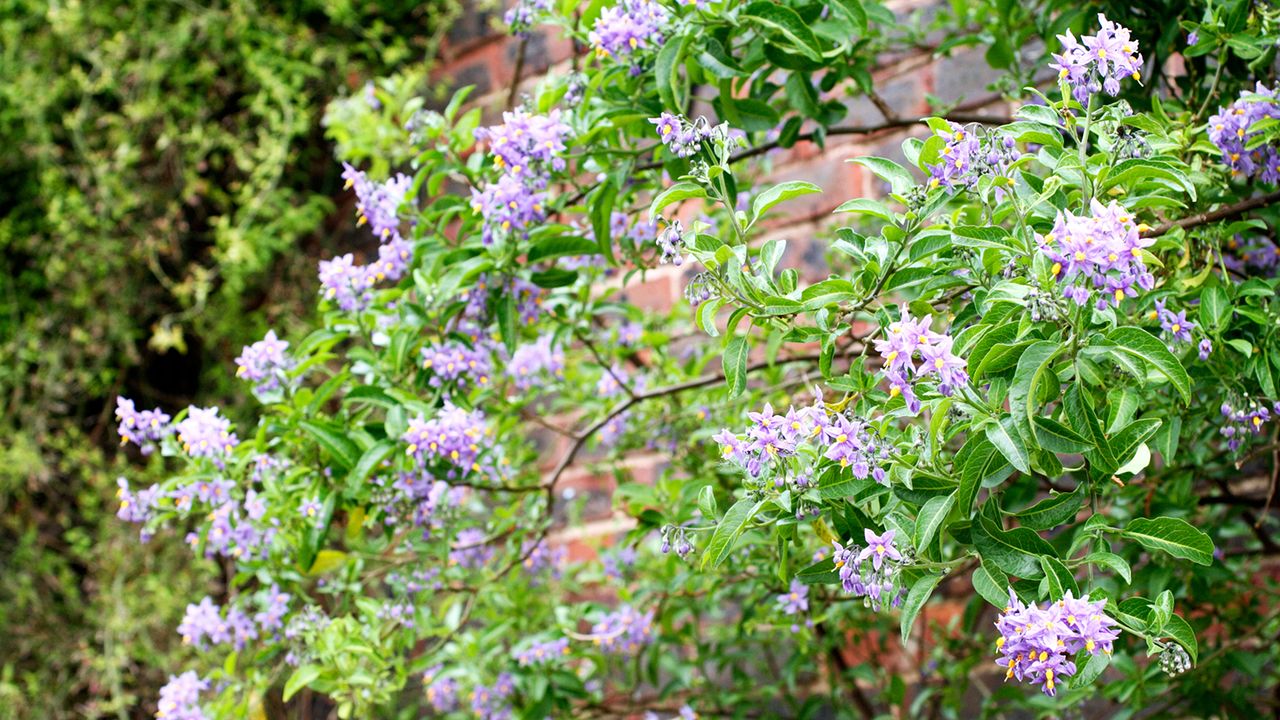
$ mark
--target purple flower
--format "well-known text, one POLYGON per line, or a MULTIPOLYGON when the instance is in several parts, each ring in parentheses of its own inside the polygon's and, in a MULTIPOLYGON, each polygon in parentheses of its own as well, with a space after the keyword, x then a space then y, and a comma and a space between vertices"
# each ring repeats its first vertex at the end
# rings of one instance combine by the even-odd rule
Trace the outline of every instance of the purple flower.
POLYGON ((1157 301, 1157 311, 1162 329, 1166 335, 1167 341, 1179 343, 1189 343, 1193 340, 1191 330, 1195 329, 1195 325, 1187 319, 1185 310, 1175 313, 1166 309, 1162 301, 1157 301))
POLYGON ((513 112, 504 112, 502 125, 480 128, 475 131, 477 141, 489 143, 489 151, 494 157, 494 165, 501 171, 516 177, 528 175, 542 175, 553 170, 562 172, 566 165, 561 155, 567 150, 564 141, 571 132, 570 128, 560 120, 560 110, 553 110, 547 115, 533 115, 519 108, 513 112))
POLYGON ((547 15, 551 9, 550 0, 519 0, 504 14, 504 21, 512 34, 523 37, 528 35, 530 29, 536 22, 547 15))
POLYGON ((439 678, 443 666, 437 665, 430 669, 424 674, 423 681, 427 701, 437 713, 450 713, 458 708, 458 681, 453 678, 439 678))
POLYGON ((169 676, 169 682, 160 689, 156 717, 160 720, 206 720, 206 717, 198 705, 200 693, 209 687, 208 681, 202 679, 193 671, 187 671, 180 676, 169 676))
POLYGON ((675 156, 683 158, 691 157, 701 149, 702 143, 712 137, 713 131, 705 117, 700 117, 694 121, 690 121, 681 116, 677 116, 664 112, 659 116, 649 120, 656 128, 660 139, 675 156))
POLYGON ((628 56, 636 52, 656 48, 664 41, 664 30, 670 19, 670 13, 660 4, 652 0, 623 0, 617 5, 604 9, 596 20, 589 36, 589 42, 595 49, 599 57, 619 57, 628 56))
POLYGON ((219 608, 215 605, 210 597, 206 596, 199 604, 188 604, 183 619, 177 629, 185 644, 193 645, 198 648, 204 648, 206 639, 217 645, 231 641, 230 627, 222 616, 219 608))
POLYGON ((492 373, 492 365, 487 348, 482 347, 470 348, 458 342, 447 342, 434 346, 424 346, 421 351, 423 360, 422 367, 431 372, 430 384, 434 387, 440 387, 451 383, 459 388, 465 388, 469 385, 484 387, 489 386, 492 373))
POLYGON ((116 495, 120 501, 120 505, 117 511, 117 517, 123 521, 141 524, 150 520, 153 515, 156 502, 163 493, 158 485, 153 485, 146 489, 135 494, 131 491, 127 480, 123 478, 118 478, 116 495))
POLYGON ((1280 119, 1280 102, 1275 89, 1268 89, 1258 82, 1253 92, 1242 91, 1239 99, 1210 118, 1208 125, 1209 138, 1222 152, 1223 160, 1230 168, 1234 176, 1252 177, 1257 176, 1264 182, 1273 183, 1280 181, 1280 150, 1275 143, 1266 143, 1250 149, 1251 141, 1257 133, 1253 126, 1265 118, 1280 119))
POLYGON ((217 408, 198 408, 193 406, 188 409, 187 417, 176 425, 179 440, 188 454, 194 457, 207 457, 219 460, 238 444, 238 438, 230 431, 230 421, 219 416, 217 408))
POLYGON ((1131 212, 1114 202, 1105 206, 1095 200, 1091 205, 1091 215, 1082 216, 1060 211, 1051 232, 1037 236, 1040 250, 1052 264, 1050 271, 1062 288, 1064 296, 1082 306, 1088 302, 1094 289, 1104 290, 1097 306, 1118 305, 1126 297, 1137 297, 1136 287, 1148 290, 1154 286, 1154 279, 1146 269, 1143 259, 1143 250, 1154 242, 1154 238, 1143 238, 1140 233, 1147 227, 1135 224, 1131 212))
POLYGON ((1197 31, 1191 31, 1188 35, 1186 41, 1188 47, 1194 46, 1198 44, 1199 38, 1197 31))
POLYGON ((777 602, 784 614, 793 615, 804 613, 808 611, 808 586, 796 579, 792 579, 788 592, 777 596, 777 602))
POLYGON ((406 273, 413 259, 413 246, 407 241, 396 235, 379 247, 379 259, 366 271, 372 275, 372 281, 379 282, 384 280, 397 281, 406 273))
POLYGON ((941 163, 929 166, 931 188, 942 186, 948 188, 962 187, 973 188, 981 177, 987 175, 1005 175, 1008 165, 1019 158, 1020 154, 1012 137, 990 134, 982 138, 974 128, 969 129, 949 122, 950 130, 942 134, 947 142, 940 151, 941 163))
POLYGON ((139 446, 144 455, 148 455, 155 450, 156 444, 171 432, 169 424, 171 418, 158 408, 139 412, 132 400, 119 395, 115 415, 119 422, 118 429, 122 445, 131 442, 139 446))
POLYGON ((879 571, 886 560, 902 562, 902 556, 897 550, 893 539, 896 531, 891 529, 878 536, 870 529, 864 529, 864 535, 867 545, 858 555, 857 561, 862 562, 870 558, 875 569, 879 571))
POLYGON ((604 653, 612 655, 631 655, 653 641, 652 626, 654 614, 652 610, 642 614, 627 605, 625 605, 604 616, 601 621, 594 624, 591 632, 592 640, 604 653))
POLYGON ((1247 434, 1258 435, 1262 433, 1263 425, 1272 419, 1273 411, 1280 415, 1280 403, 1274 408, 1270 409, 1254 400, 1249 400, 1247 407, 1236 408, 1229 403, 1224 402, 1221 407, 1221 413, 1227 422, 1220 430, 1220 434, 1227 439, 1227 443, 1230 450, 1235 451, 1242 445, 1247 434))
POLYGON ((1043 610, 1034 605, 1024 605, 1010 589, 1010 602, 995 623, 1001 635, 996 644, 1000 656, 995 662, 1006 669, 1006 679, 1014 678, 1033 684, 1040 684, 1045 695, 1055 695, 1060 679, 1074 675, 1077 668, 1069 656, 1082 650, 1090 654, 1111 653, 1114 640, 1119 636, 1118 625, 1104 612, 1105 602, 1074 598, 1070 592, 1057 602, 1052 602, 1043 610))
POLYGON ((539 338, 535 343, 522 345, 516 349, 507 365, 507 373, 512 378, 517 389, 527 390, 538 384, 539 378, 545 374, 550 374, 556 378, 562 378, 564 367, 564 356, 562 352, 552 347, 550 334, 539 338))
POLYGON ((358 312, 367 308, 373 300, 370 289, 375 279, 367 267, 355 264, 353 255, 349 253, 319 263, 319 276, 324 298, 335 302, 341 310, 348 312, 358 312))
POLYGON ((516 652, 514 656, 518 664, 523 667, 547 664, 558 658, 568 655, 570 651, 568 640, 561 637, 561 639, 533 643, 523 650, 516 652))
POLYGON ((1207 338, 1203 338, 1198 345, 1198 356, 1201 361, 1207 361, 1212 353, 1213 347, 1211 341, 1207 338))
POLYGON ((356 170, 349 164, 343 163, 344 170, 342 174, 348 188, 354 187, 357 197, 358 225, 369 224, 375 236, 381 241, 385 241, 398 234, 399 228, 398 210, 405 203, 407 195, 413 183, 412 178, 401 173, 383 183, 370 180, 365 173, 356 170))
POLYGON ((256 383, 255 391, 262 393, 277 389, 280 385, 280 381, 295 364, 285 353, 290 343, 278 339, 273 329, 269 330, 264 339, 245 347, 235 361, 237 365, 237 376, 256 383))
POLYGON ((280 589, 278 585, 273 583, 265 595, 265 599, 262 610, 255 615, 254 619, 263 631, 270 631, 277 630, 283 627, 283 619, 287 614, 291 596, 280 589))
POLYGON ((299 514, 304 518, 314 523, 319 523, 323 510, 323 506, 317 498, 310 498, 302 503, 299 508, 299 514))
POLYGON ((656 242, 661 252, 660 262, 664 264, 671 263, 678 267, 683 264, 682 254, 685 244, 684 230, 680 220, 671 220, 665 228, 657 235, 656 242))
POLYGON ((465 472, 479 469, 476 460, 480 452, 480 441, 490 434, 483 415, 478 411, 467 412, 447 401, 437 416, 428 421, 422 415, 410 421, 408 428, 402 439, 409 444, 407 454, 415 458, 421 466, 440 459, 465 472))
POLYGON ((478 528, 468 528, 458 532, 455 543, 450 552, 449 559, 450 564, 472 569, 480 568, 492 559, 494 552, 484 531, 478 528))
POLYGON ((1062 52, 1054 55, 1054 62, 1049 66, 1059 71, 1059 77, 1071 85, 1073 97, 1082 104, 1087 104, 1091 95, 1101 90, 1112 96, 1118 95, 1121 80, 1127 78, 1141 81, 1142 56, 1137 53, 1139 43, 1132 39, 1129 30, 1110 21, 1101 12, 1098 16, 1100 30, 1096 36, 1082 36, 1078 42, 1070 31, 1057 37, 1063 46, 1062 52))

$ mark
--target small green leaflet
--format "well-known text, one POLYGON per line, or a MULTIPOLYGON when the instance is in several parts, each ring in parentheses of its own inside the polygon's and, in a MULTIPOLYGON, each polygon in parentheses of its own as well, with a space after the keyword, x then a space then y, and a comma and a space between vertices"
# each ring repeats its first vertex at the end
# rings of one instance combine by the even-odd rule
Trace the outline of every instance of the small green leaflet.
POLYGON ((941 579, 941 575, 930 573, 920 578, 913 583, 902 606, 900 623, 901 639, 905 646, 916 618, 941 579))
POLYGON ((1124 537, 1134 540, 1150 550, 1159 550, 1175 557, 1188 560, 1203 565, 1212 565, 1214 546, 1210 537, 1180 518, 1164 517, 1151 518, 1135 518, 1126 525, 1122 532, 1124 537))
POLYGON ((731 506, 716 528, 706 548, 701 565, 702 569, 719 567, 728 557, 737 539, 745 530, 747 526, 764 504, 764 501, 755 501, 745 498, 731 506))

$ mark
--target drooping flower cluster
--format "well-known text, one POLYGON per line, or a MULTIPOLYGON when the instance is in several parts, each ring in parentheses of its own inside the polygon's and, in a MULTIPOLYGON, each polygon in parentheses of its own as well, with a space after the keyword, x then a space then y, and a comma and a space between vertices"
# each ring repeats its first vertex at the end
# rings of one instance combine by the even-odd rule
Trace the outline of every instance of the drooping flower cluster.
MULTIPOLYGON (((190 509, 193 499, 199 499, 205 502, 217 503, 208 515, 207 531, 203 536, 206 557, 211 557, 216 554, 235 559, 266 558, 272 541, 276 534, 276 528, 262 523, 266 510, 265 500, 254 490, 247 491, 242 508, 230 495, 231 484, 216 482, 195 484, 195 495, 189 495, 192 485, 179 489, 176 501, 182 509, 190 509)), ((203 537, 197 532, 191 532, 186 539, 195 548, 203 537)))
POLYGON ((691 157, 701 149, 703 142, 709 140, 713 134, 713 129, 705 117, 700 117, 694 121, 664 111, 662 114, 649 120, 655 126, 660 139, 675 156, 683 158, 691 157))
POLYGON ((670 21, 670 14, 660 3, 653 0, 622 0, 617 5, 604 9, 596 20, 588 39, 599 57, 625 57, 637 52, 657 48, 663 43, 665 30, 670 21))
POLYGON ((217 408, 205 408, 189 407, 187 416, 176 425, 178 438, 186 452, 193 457, 208 457, 218 461, 240 442, 231 429, 230 421, 220 416, 217 408))
POLYGON ((480 442, 489 432, 484 416, 478 409, 468 412, 447 401, 437 415, 429 421, 422 416, 412 419, 402 439, 408 444, 407 454, 412 457, 421 465, 444 459, 463 473, 480 468, 476 462, 480 452, 480 442))
POLYGON ((1059 77, 1065 80, 1072 89, 1073 97, 1082 104, 1087 104, 1091 95, 1101 90, 1114 97, 1119 93, 1121 79, 1130 78, 1140 82, 1143 59, 1138 50, 1138 42, 1132 39, 1129 29, 1109 21, 1101 12, 1098 16, 1100 30, 1096 36, 1082 36, 1078 41, 1070 31, 1057 37, 1063 46, 1062 52, 1053 55, 1054 61, 1049 66, 1059 71, 1059 77))
POLYGON ((256 384, 255 391, 262 393, 269 392, 280 387, 280 382, 294 366, 294 361, 285 354, 290 343, 278 339, 274 331, 270 329, 262 340, 245 347, 235 361, 237 365, 237 376, 256 384))
POLYGON ((932 315, 913 319, 905 305, 900 310, 900 319, 890 323, 886 330, 886 337, 874 340, 874 346, 882 357, 891 397, 902 396, 909 412, 916 413, 922 407, 912 382, 936 378, 938 391, 948 397, 968 381, 966 362, 952 352, 953 340, 950 336, 931 331, 932 315), (918 367, 913 360, 918 353, 921 361, 918 367))
POLYGON ((452 383, 461 389, 473 385, 480 387, 489 386, 492 373, 491 353, 487 347, 480 345, 472 348, 455 341, 447 341, 433 346, 424 346, 421 351, 422 359, 422 367, 432 373, 429 382, 432 387, 441 387, 452 383))
POLYGON ((522 345, 515 350, 507 367, 507 373, 512 378, 517 389, 528 390, 547 374, 559 378, 563 376, 564 366, 564 357, 563 352, 552 347, 550 335, 546 335, 539 338, 536 342, 522 345))
POLYGON ((930 166, 930 187, 962 188, 973 188, 983 175, 1003 175, 1008 165, 1021 157, 1012 136, 980 135, 975 127, 966 128, 950 122, 950 132, 944 135, 946 143, 940 152, 942 162, 930 166))
POLYGON ((624 605, 604 617, 601 621, 594 624, 591 632, 592 642, 605 653, 612 655, 626 655, 633 654, 653 641, 652 627, 654 616, 653 609, 642 614, 628 605, 624 605))
MULTIPOLYGON (((761 412, 747 413, 751 423, 743 437, 725 429, 712 438, 721 445, 723 457, 740 465, 753 477, 758 478, 769 468, 777 469, 783 460, 794 456, 804 449, 836 462, 843 468, 849 468, 857 479, 872 477, 879 483, 887 484, 887 475, 883 466, 889 451, 888 445, 879 443, 866 422, 842 413, 830 416, 820 402, 810 406, 789 408, 785 415, 775 414, 768 403, 761 412)), ((802 472, 791 478, 793 483, 808 485, 810 476, 802 472)))
POLYGON ((119 422, 118 429, 122 445, 131 442, 138 445, 144 455, 149 455, 154 451, 156 444, 171 432, 170 416, 159 409, 137 411, 133 400, 120 396, 117 400, 115 415, 119 422))
POLYGON ((901 586, 900 569, 907 562, 896 546, 894 539, 896 531, 890 529, 878 535, 870 529, 864 529, 865 548, 854 545, 845 546, 836 541, 832 541, 834 551, 833 558, 843 589, 857 597, 862 597, 867 606, 877 610, 887 603, 895 607, 901 603, 906 590, 901 586))
POLYGON ((996 644, 1000 656, 995 662, 1006 669, 1006 680, 1012 678, 1032 684, 1040 684, 1045 695, 1055 695, 1061 679, 1076 674, 1077 667, 1070 657, 1082 650, 1092 655, 1112 652, 1113 642, 1119 635, 1118 624, 1104 612, 1105 601, 1090 601, 1086 598, 1074 598, 1070 591, 1061 599, 1041 610, 1036 604, 1024 605, 1010 589, 1010 600, 995 624, 1001 635, 996 644))
POLYGON ((1135 224, 1131 213, 1115 202, 1105 206, 1095 200, 1091 203, 1091 215, 1081 216, 1068 212, 1059 212, 1052 231, 1037 237, 1040 249, 1052 263, 1051 272, 1061 285, 1063 295, 1081 306, 1085 305, 1097 290, 1100 294, 1095 305, 1099 309, 1118 305, 1126 297, 1137 297, 1139 288, 1149 292, 1155 285, 1154 276, 1148 271, 1142 258, 1142 251, 1154 243, 1156 239, 1141 237, 1145 226, 1135 224))
POLYGON ((567 639, 561 639, 537 642, 533 643, 523 650, 516 652, 514 656, 518 664, 523 667, 546 664, 569 653, 569 644, 567 639))
POLYGON ((1220 430, 1220 434, 1226 439, 1229 449, 1235 451, 1242 445, 1248 434, 1259 435, 1263 432, 1263 425, 1276 416, 1280 416, 1280 402, 1276 402, 1271 408, 1250 398, 1246 406, 1238 408, 1224 401, 1220 409, 1222 416, 1228 422, 1220 430))
POLYGON ((656 242, 661 252, 660 261, 663 264, 671 263, 678 267, 683 264, 683 257, 682 253, 685 246, 685 235, 683 225, 679 220, 673 219, 667 225, 656 237, 656 242))
POLYGON ((473 190, 472 208, 485 219, 482 235, 483 243, 491 245, 511 233, 523 233, 526 227, 541 221, 545 218, 545 205, 544 182, 527 181, 515 174, 504 174, 495 182, 487 184, 481 189, 473 190))
POLYGON ((188 671, 179 676, 170 676, 168 683, 160 689, 156 719, 161 720, 206 720, 206 716, 198 706, 200 693, 210 687, 208 681, 202 679, 193 671, 188 671))
POLYGON ((1280 119, 1280 101, 1277 97, 1277 91, 1258 83, 1253 92, 1242 91, 1239 99, 1210 118, 1208 125, 1209 138, 1222 152, 1223 162, 1231 168, 1233 176, 1258 177, 1264 182, 1273 183, 1280 181, 1280 149, 1274 144, 1263 144, 1252 148, 1248 146, 1257 133, 1254 129, 1255 124, 1266 118, 1280 119))

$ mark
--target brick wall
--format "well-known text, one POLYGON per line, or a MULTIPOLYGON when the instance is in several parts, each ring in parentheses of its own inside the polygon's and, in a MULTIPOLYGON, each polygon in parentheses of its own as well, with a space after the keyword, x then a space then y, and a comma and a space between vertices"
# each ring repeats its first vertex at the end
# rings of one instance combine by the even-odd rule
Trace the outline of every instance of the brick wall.
MULTIPOLYGON (((879 179, 847 159, 872 154, 902 161, 901 143, 908 135, 925 136, 928 130, 922 125, 868 135, 832 135, 822 148, 808 141, 768 153, 768 181, 807 180, 824 188, 822 193, 795 199, 779 207, 790 214, 768 221, 759 242, 779 237, 789 241, 781 266, 798 268, 805 283, 827 278, 826 249, 830 230, 841 223, 830 211, 849 198, 883 196, 886 190, 879 179)), ((468 9, 447 36, 433 80, 452 86, 475 84, 472 105, 484 108, 485 124, 496 123, 509 100, 535 84, 545 73, 569 73, 577 53, 579 63, 592 62, 583 49, 560 37, 555 28, 534 28, 521 51, 520 40, 503 34, 497 26, 502 11, 476 9, 470 0, 468 9), (519 82, 514 96, 512 82, 519 82)), ((1007 117, 1009 110, 987 87, 996 77, 978 48, 938 58, 927 51, 883 56, 874 77, 880 96, 899 118, 918 118, 931 114, 928 97, 953 106, 954 111, 1007 117)), ((584 499, 582 524, 561 530, 554 538, 568 547, 573 560, 589 559, 633 525, 627 517, 614 511, 611 496, 617 484, 613 473, 599 473, 586 456, 564 473, 558 485, 559 500, 584 499)), ((682 291, 693 270, 662 265, 618 290, 621 297, 645 309, 665 310, 682 301, 682 291)), ((912 636, 932 645, 935 631, 959 617, 973 590, 966 577, 948 583, 922 614, 924 628, 912 636)), ((904 673, 917 666, 909 660, 923 648, 916 644, 903 657, 896 639, 860 638, 845 650, 851 665, 874 658, 881 665, 897 664, 904 673)), ((838 87, 831 96, 840 97, 850 111, 839 126, 872 126, 884 123, 885 117, 873 101, 838 87)), ((622 468, 634 482, 653 483, 666 466, 665 458, 655 453, 641 453, 627 458, 622 468)), ((543 427, 530 430, 541 449, 544 470, 549 472, 569 446, 565 439, 543 427)), ((910 0, 888 4, 896 13, 929 12, 940 3, 910 0)), ((710 116, 709 106, 695 111, 710 116)))

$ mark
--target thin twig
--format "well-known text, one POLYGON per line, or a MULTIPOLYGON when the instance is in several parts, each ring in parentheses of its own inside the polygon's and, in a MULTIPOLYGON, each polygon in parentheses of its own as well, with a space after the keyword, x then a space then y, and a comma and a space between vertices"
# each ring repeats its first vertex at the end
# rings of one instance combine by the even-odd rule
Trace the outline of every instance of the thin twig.
POLYGON ((1265 207, 1280 201, 1280 190, 1251 198, 1207 212, 1195 214, 1178 220, 1160 224, 1142 235, 1149 237, 1157 237, 1167 233, 1176 228, 1189 229, 1194 227, 1240 216, 1259 208, 1265 207))
POLYGON ((528 37, 526 36, 521 38, 517 48, 517 54, 514 69, 514 73, 505 106, 509 112, 514 106, 518 91, 525 61, 528 37))

